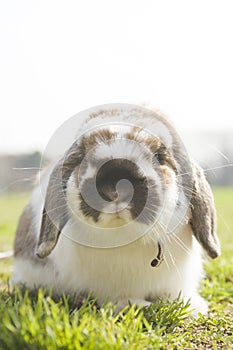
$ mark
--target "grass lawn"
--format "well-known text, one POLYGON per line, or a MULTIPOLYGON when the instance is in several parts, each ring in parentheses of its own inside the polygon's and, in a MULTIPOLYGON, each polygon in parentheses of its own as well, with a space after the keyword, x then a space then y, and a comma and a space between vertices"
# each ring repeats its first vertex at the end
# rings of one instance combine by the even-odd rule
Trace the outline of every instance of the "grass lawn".
MULTIPOLYGON (((71 300, 67 301, 65 297, 56 301, 46 295, 41 291, 29 296, 27 292, 21 293, 16 291, 11 295, 7 288, 7 281, 12 270, 12 259, 0 260, 0 349, 4 350, 11 349, 89 349, 201 349, 233 349, 233 209, 233 188, 225 188, 214 190, 218 215, 218 231, 222 245, 222 256, 214 261, 205 261, 206 278, 200 287, 201 295, 208 300, 210 308, 208 318, 200 315, 198 319, 187 318, 187 307, 180 299, 173 303, 165 303, 159 302, 145 310, 136 309, 132 306, 126 313, 115 316, 111 305, 105 305, 101 309, 97 309, 93 301, 87 301, 78 310, 71 300)), ((0 252, 11 249, 18 217, 29 196, 20 194, 0 197, 0 252)))

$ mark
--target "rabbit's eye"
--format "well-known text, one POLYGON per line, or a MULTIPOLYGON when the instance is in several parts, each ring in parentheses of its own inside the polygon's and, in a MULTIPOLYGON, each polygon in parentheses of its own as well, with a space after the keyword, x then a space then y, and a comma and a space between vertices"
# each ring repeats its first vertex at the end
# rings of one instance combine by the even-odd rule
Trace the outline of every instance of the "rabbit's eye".
POLYGON ((155 165, 159 166, 158 165, 159 162, 159 165, 165 165, 169 167, 176 172, 177 172, 177 169, 176 162, 173 157, 165 146, 162 145, 159 149, 155 154, 155 165))
POLYGON ((147 180, 146 179, 145 177, 141 178, 142 177, 138 178, 135 178, 136 183, 140 185, 141 185, 145 184, 147 180))
POLYGON ((160 165, 164 165, 165 164, 167 159, 169 158, 169 154, 165 146, 161 145, 161 146, 157 151, 154 156, 155 156, 155 157, 156 163, 157 161, 160 165))
POLYGON ((164 165, 164 159, 161 153, 157 152, 155 155, 155 160, 156 158, 157 162, 159 162, 160 165, 164 165))

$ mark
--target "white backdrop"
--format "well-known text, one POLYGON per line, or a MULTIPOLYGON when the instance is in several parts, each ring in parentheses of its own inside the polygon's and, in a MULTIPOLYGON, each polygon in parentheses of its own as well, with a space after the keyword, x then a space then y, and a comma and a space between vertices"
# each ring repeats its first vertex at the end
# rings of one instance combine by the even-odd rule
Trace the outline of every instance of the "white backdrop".
POLYGON ((233 130, 233 105, 232 101, 233 89, 233 23, 232 19, 233 5, 232 0, 197 0, 193 1, 145 0, 112 1, 106 0, 91 1, 29 0, 9 0, 0 2, 0 116, 1 120, 0 137, 0 152, 30 151, 38 148, 43 150, 54 131, 68 118, 82 110, 99 104, 116 102, 135 103, 147 102, 163 111, 174 121, 181 133, 208 130, 233 130))

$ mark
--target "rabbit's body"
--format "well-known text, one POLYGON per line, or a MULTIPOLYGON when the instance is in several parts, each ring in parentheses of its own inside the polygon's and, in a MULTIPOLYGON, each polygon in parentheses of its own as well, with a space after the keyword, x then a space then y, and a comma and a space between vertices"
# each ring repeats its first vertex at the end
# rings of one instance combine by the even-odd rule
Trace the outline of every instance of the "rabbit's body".
POLYGON ((214 231, 214 210, 212 196, 200 168, 186 157, 178 143, 178 137, 168 122, 158 115, 145 114, 143 119, 141 109, 137 110, 121 110, 103 111, 91 116, 81 132, 85 132, 80 145, 76 141, 61 160, 44 175, 40 188, 36 189, 29 204, 21 218, 16 236, 13 283, 24 284, 30 289, 41 287, 52 288, 55 294, 94 294, 100 303, 109 300, 118 303, 120 308, 129 302, 145 305, 158 298, 176 298, 180 293, 187 300, 191 298, 191 306, 197 312, 207 312, 207 304, 196 292, 202 274, 202 250, 199 242, 212 258, 219 254, 219 244, 214 231), (89 190, 94 174, 98 193, 105 199, 100 210, 94 206, 102 202, 98 199, 91 208, 88 200, 92 201, 95 193, 91 187, 90 197, 84 198, 89 190), (111 198, 116 192, 116 187, 123 178, 133 183, 134 195, 129 200, 124 197, 130 191, 126 186, 121 194, 117 188, 118 199, 111 198), (157 132, 155 138, 148 136, 147 129, 157 132), (150 159, 154 153, 161 155, 156 158, 156 164, 150 159), (96 131, 93 127, 102 123, 102 127, 96 131), (46 194, 45 201, 41 195, 41 189, 46 194), (105 162, 96 165, 103 158, 105 162), (153 265, 155 259, 159 260, 153 265), (62 180, 57 184, 58 179, 62 180))
MULTIPOLYGON (((193 235, 190 227, 187 223, 175 233, 176 239, 167 240, 163 262, 156 268, 151 268, 151 262, 157 254, 158 247, 154 241, 144 237, 128 245, 116 248, 102 249, 83 246, 66 237, 66 231, 77 230, 81 231, 82 227, 76 227, 71 220, 65 227, 56 247, 50 255, 42 261, 36 257, 31 261, 24 257, 15 257, 15 270, 13 279, 17 283, 24 283, 30 289, 41 287, 53 288, 54 293, 59 294, 65 293, 70 294, 88 294, 91 290, 101 303, 109 299, 114 302, 124 301, 126 305, 129 300, 142 304, 148 301, 152 301, 158 298, 176 298, 181 290, 186 300, 192 297, 192 302, 200 301, 196 289, 202 276, 201 249, 193 235)), ((207 307, 203 299, 201 307, 198 311, 205 312, 207 307)), ((37 235, 37 242, 39 234, 39 225, 35 223, 37 235)))

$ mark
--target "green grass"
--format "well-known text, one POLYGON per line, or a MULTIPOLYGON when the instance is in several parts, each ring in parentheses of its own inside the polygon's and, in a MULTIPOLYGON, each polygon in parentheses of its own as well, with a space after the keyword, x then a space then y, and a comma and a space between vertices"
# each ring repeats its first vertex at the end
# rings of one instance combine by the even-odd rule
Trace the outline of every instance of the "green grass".
MULTIPOLYGON (((179 299, 173 303, 159 301, 152 306, 145 310, 137 309, 133 306, 116 316, 114 312, 114 307, 108 304, 98 309, 91 299, 83 303, 80 308, 76 307, 73 301, 64 297, 59 300, 55 300, 48 296, 41 290, 33 295, 23 292, 16 291, 11 294, 5 285, 11 272, 12 260, 0 261, 0 349, 111 349, 233 349, 233 344, 233 238, 233 188, 215 189, 215 196, 218 215, 218 231, 222 245, 222 256, 214 261, 205 261, 206 278, 200 287, 200 291, 203 297, 209 301, 210 309, 208 317, 200 316, 196 319, 187 318, 187 306, 179 299)), ((27 195, 12 195, 0 198, 0 251, 11 249, 18 217, 27 199, 27 195)))

